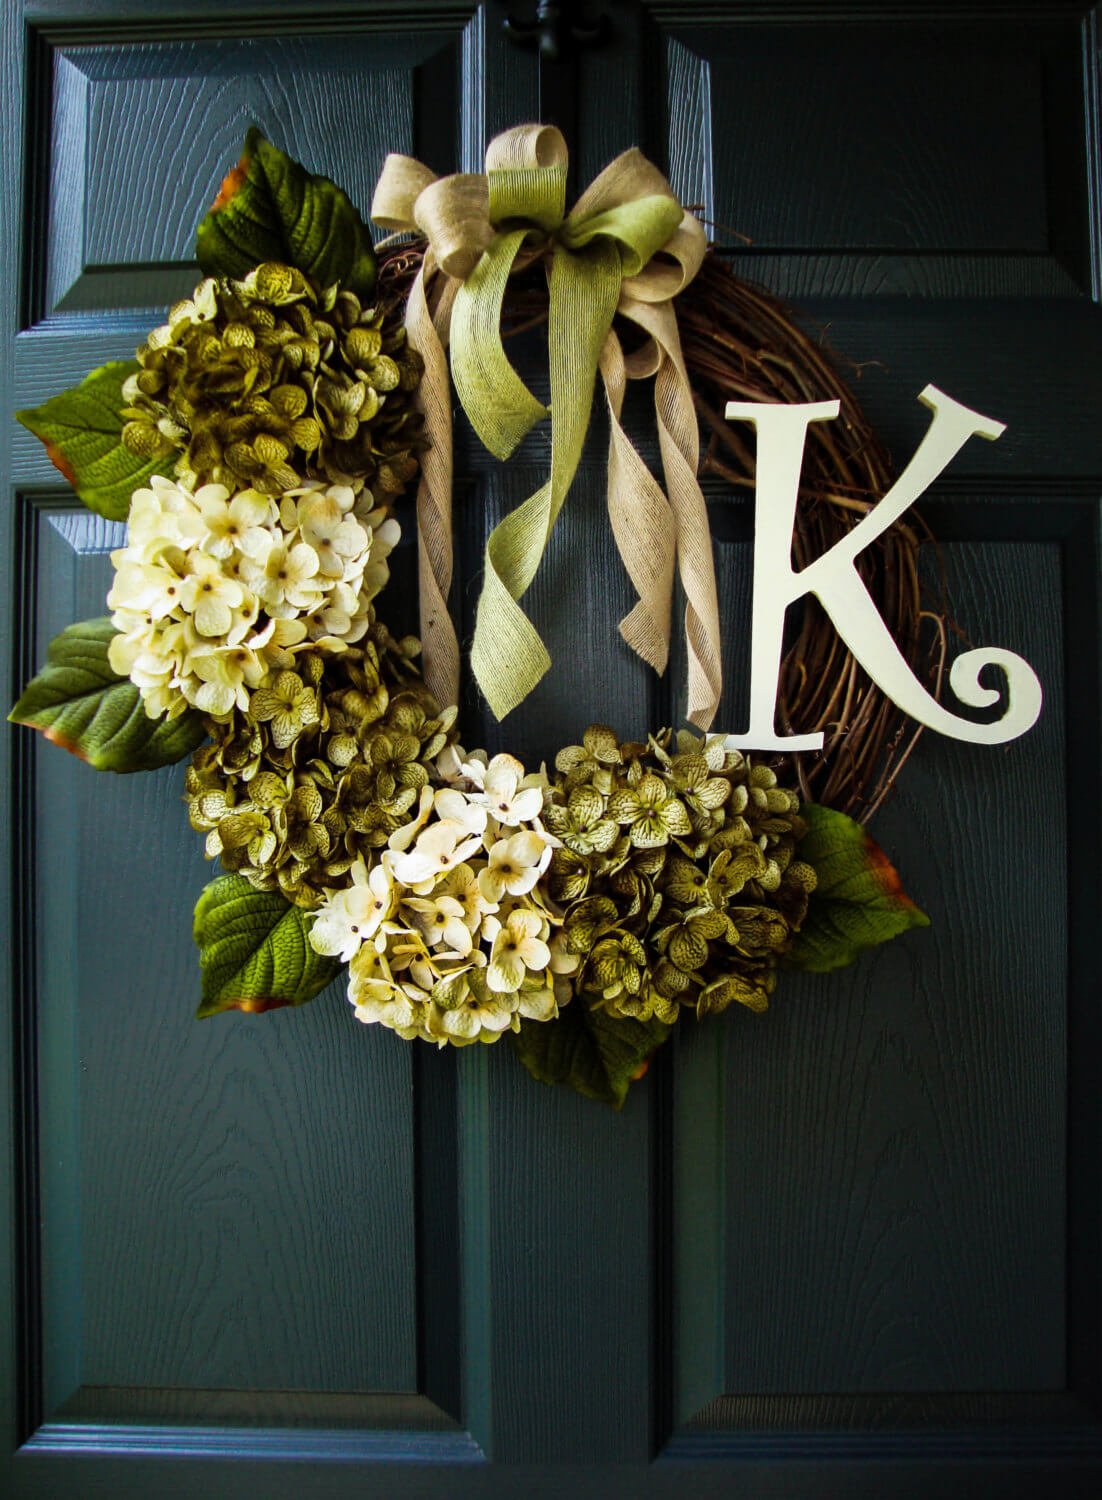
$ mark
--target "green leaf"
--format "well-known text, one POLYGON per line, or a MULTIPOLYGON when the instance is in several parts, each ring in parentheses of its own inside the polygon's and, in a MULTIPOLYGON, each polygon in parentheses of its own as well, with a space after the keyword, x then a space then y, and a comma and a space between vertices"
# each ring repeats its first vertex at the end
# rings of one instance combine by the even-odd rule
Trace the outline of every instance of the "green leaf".
POLYGON ((152 474, 172 475, 173 456, 152 460, 131 453, 121 442, 123 397, 122 388, 125 379, 140 368, 136 361, 115 361, 96 369, 77 386, 49 399, 42 406, 18 412, 16 418, 44 444, 49 458, 75 490, 82 502, 91 510, 111 520, 126 521, 134 491, 147 485, 152 474))
POLYGON ((200 951, 203 998, 196 1014, 200 1019, 232 1009, 255 1012, 305 1004, 325 988, 343 967, 337 960, 320 955, 309 945, 307 914, 279 893, 256 890, 243 876, 228 873, 206 885, 195 907, 193 934, 200 951))
POLYGON ((512 1035, 513 1044, 523 1064, 532 1076, 541 1082, 566 1084, 587 1097, 621 1108, 632 1080, 641 1076, 652 1053, 665 1041, 671 1028, 660 1021, 641 1022, 628 1018, 618 1018, 592 1007, 583 996, 575 996, 553 1023, 522 1020, 520 1031, 512 1035))
POLYGON ((272 144, 254 127, 248 131, 241 161, 225 178, 218 196, 197 230, 197 258, 206 275, 242 277, 265 260, 292 264, 326 288, 337 281, 362 298, 369 296, 375 284, 376 264, 369 231, 345 193, 326 177, 314 176, 272 144))
POLYGON ((124 772, 147 771, 175 763, 195 749, 208 734, 202 716, 190 709, 174 720, 147 718, 137 687, 113 671, 108 660, 108 646, 116 632, 109 618, 100 618, 70 625, 49 644, 47 666, 28 684, 8 720, 42 731, 47 739, 77 755, 97 769, 124 772))
POLYGON ((815 868, 819 883, 810 900, 808 914, 784 960, 787 967, 822 973, 852 963, 862 951, 880 944, 912 928, 930 926, 929 919, 904 892, 899 875, 882 850, 860 825, 842 813, 807 803, 800 810, 810 829, 798 846, 797 857, 815 868))

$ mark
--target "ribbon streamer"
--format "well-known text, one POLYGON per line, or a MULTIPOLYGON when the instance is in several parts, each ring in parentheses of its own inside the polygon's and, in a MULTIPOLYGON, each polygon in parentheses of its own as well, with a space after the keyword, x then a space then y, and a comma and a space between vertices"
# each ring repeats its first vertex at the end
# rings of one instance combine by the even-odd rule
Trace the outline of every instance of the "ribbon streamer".
POLYGON ((699 436, 671 298, 697 273, 706 247, 702 227, 676 201, 663 175, 637 150, 626 151, 599 174, 569 214, 565 214, 566 146, 559 130, 532 124, 507 131, 489 143, 485 175, 457 174, 439 179, 413 158, 390 154, 373 195, 372 218, 387 229, 424 234, 428 247, 407 303, 407 335, 426 363, 420 398, 428 442, 417 499, 423 643, 427 684, 442 704, 458 700, 459 647, 446 604, 452 576, 451 423, 445 347, 449 345, 455 391, 482 443, 504 460, 536 423, 551 415, 551 471, 545 484, 496 526, 487 540, 484 578, 470 660, 480 688, 499 720, 525 698, 551 665, 545 645, 518 603, 534 577, 581 458, 598 370, 604 382, 611 415, 608 503, 616 543, 639 599, 619 628, 628 645, 659 672, 667 665, 675 559, 686 596, 687 718, 702 729, 711 725, 722 688, 718 609, 707 511, 696 478, 699 436), (499 328, 509 274, 542 253, 548 260, 551 411, 532 395, 506 357, 499 328), (627 379, 653 375, 665 494, 627 438, 620 421, 627 379), (626 361, 611 322, 618 310, 649 335, 644 349, 626 361))

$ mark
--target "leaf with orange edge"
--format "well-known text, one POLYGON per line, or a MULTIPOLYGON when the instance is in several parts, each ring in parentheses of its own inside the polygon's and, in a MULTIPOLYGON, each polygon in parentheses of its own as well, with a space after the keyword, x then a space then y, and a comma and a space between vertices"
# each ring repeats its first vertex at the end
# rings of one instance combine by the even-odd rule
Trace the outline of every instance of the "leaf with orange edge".
POLYGON ((86 507, 110 520, 126 521, 134 491, 148 486, 151 475, 171 475, 175 458, 143 459, 122 445, 123 383, 141 367, 133 361, 113 361, 91 372, 79 385, 50 398, 39 407, 16 412, 17 419, 45 445, 47 455, 86 507))
POLYGON ((202 999, 196 1014, 200 1019, 234 1009, 254 1013, 304 1004, 316 997, 344 967, 337 960, 317 954, 308 941, 308 914, 288 901, 279 891, 260 891, 238 874, 223 874, 205 887, 195 907, 193 935, 200 952, 202 999))
POLYGON ((110 619, 105 617, 71 624, 49 644, 47 665, 31 680, 8 717, 10 721, 39 730, 47 738, 99 770, 127 773, 152 770, 177 762, 194 750, 208 734, 202 716, 190 709, 173 720, 148 718, 137 687, 127 678, 120 677, 109 665, 108 650, 116 631, 110 619))
POLYGON ((801 806, 801 815, 808 824, 808 833, 798 846, 796 858, 814 867, 819 882, 810 900, 808 914, 783 961, 787 967, 824 973, 852 963, 863 951, 883 943, 913 928, 930 926, 929 918, 905 893, 899 875, 883 851, 860 825, 840 812, 810 803, 801 806))
POLYGON ((376 264, 369 230, 346 194, 328 178, 314 175, 266 139, 255 126, 248 131, 242 158, 226 176, 210 209, 198 227, 196 245, 198 262, 207 275, 241 278, 263 261, 284 262, 300 269, 325 288, 336 282, 365 301, 375 286, 376 264))

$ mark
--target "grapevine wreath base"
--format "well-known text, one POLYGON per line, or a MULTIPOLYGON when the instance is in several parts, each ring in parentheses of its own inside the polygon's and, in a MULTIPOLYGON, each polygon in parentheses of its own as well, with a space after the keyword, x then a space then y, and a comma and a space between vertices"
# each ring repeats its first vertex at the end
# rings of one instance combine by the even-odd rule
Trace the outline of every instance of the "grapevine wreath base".
MULTIPOLYGON (((381 617, 401 495, 432 458, 430 413, 452 401, 433 346, 417 333, 416 300, 436 323, 464 291, 429 279, 441 256, 431 237, 373 247, 366 225, 338 187, 307 172, 254 131, 197 234, 204 279, 128 361, 111 364, 21 417, 88 507, 126 526, 105 617, 65 629, 11 714, 102 770, 150 770, 190 756, 184 786, 190 819, 224 869, 202 892, 194 915, 203 989, 200 1016, 306 1003, 345 966, 356 1018, 443 1046, 510 1039, 530 1072, 616 1104, 679 1019, 767 1006, 781 968, 830 969, 925 919, 860 824, 882 800, 912 743, 891 704, 863 675, 814 605, 797 622, 779 682, 778 726, 826 733, 822 755, 757 760, 708 733, 663 731, 634 744, 599 724, 537 768, 461 746, 455 703, 442 705, 425 684, 417 639, 392 637, 381 617)), ((708 439, 700 470, 739 488, 754 485, 754 456, 720 414, 726 400, 842 400, 842 421, 810 432, 793 551, 800 564, 832 545, 889 485, 884 452, 826 357, 766 294, 741 282, 709 251, 673 304, 692 401, 708 439)), ((520 248, 500 317, 504 334, 548 320, 554 361, 556 277, 606 265, 619 230, 598 234, 544 208, 525 231, 491 229, 469 278, 476 283, 510 234, 520 248)), ((919 644, 918 533, 898 525, 861 556, 864 579, 915 671, 931 675, 919 644)), ((621 244, 624 277, 661 259, 689 219, 649 163, 629 152, 647 187, 645 212, 671 228, 646 256, 621 244)), ((505 190, 490 169, 489 203, 505 190)))

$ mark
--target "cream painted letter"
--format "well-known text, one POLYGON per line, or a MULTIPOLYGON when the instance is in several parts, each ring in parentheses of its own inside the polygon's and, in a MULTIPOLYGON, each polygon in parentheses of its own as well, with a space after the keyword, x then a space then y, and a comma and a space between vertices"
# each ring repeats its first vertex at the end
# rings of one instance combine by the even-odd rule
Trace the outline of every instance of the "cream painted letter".
POLYGON ((778 735, 774 722, 785 613, 788 606, 809 592, 816 595, 855 658, 886 695, 911 717, 947 736, 976 743, 997 744, 1022 736, 1038 719, 1042 700, 1041 686, 1031 666, 1015 653, 994 646, 967 651, 953 662, 948 681, 960 702, 982 708, 1000 701, 1000 692, 979 685, 980 669, 993 664, 1005 673, 1006 710, 996 722, 981 725, 957 716, 936 701, 914 675, 894 641, 854 565, 857 555, 903 514, 949 464, 972 434, 997 439, 1005 425, 970 410, 929 384, 918 398, 934 412, 931 424, 908 465, 886 495, 844 538, 798 573, 792 567, 791 544, 807 428, 810 422, 833 420, 839 413, 839 401, 797 405, 729 402, 726 418, 753 422, 758 437, 752 611, 750 725, 746 733, 727 736, 727 747, 793 751, 821 749, 823 734, 778 735))

